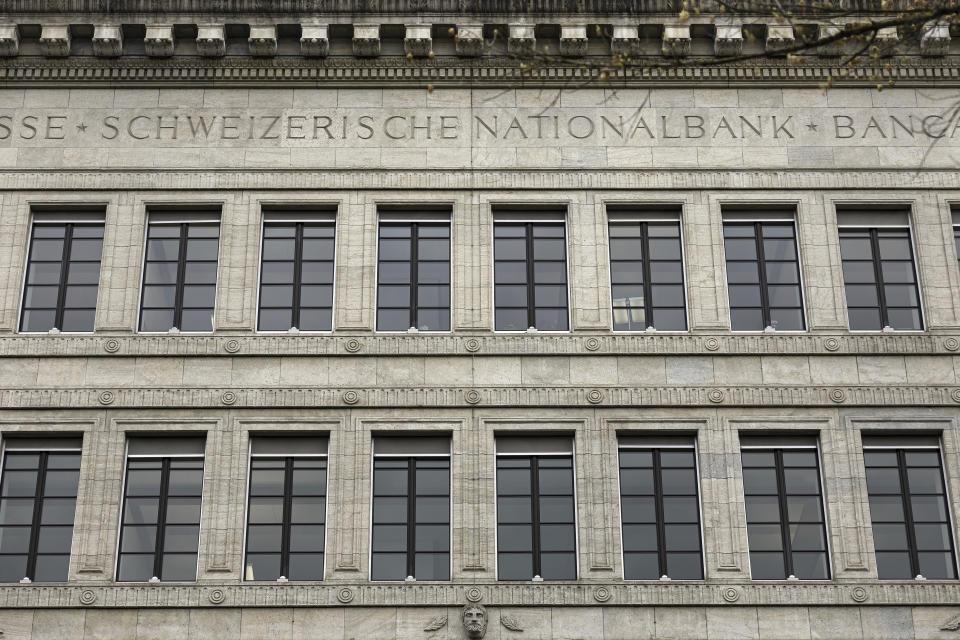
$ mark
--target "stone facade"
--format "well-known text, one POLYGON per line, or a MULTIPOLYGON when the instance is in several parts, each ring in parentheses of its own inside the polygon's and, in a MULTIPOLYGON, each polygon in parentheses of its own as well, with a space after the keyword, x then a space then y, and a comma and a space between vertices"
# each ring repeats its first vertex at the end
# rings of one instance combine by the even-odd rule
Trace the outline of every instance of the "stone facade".
MULTIPOLYGON (((947 110, 960 93, 960 68, 951 41, 915 64, 875 70, 897 85, 878 92, 864 74, 824 93, 818 84, 840 64, 831 52, 813 53, 801 66, 766 57, 755 66, 634 68, 607 84, 565 58, 654 46, 608 2, 591 2, 589 20, 565 3, 544 2, 543 14, 506 2, 278 3, 279 18, 244 0, 230 0, 215 14, 184 1, 120 2, 115 15, 73 0, 52 16, 46 3, 16 0, 0 21, 0 102, 0 439, 35 433, 83 434, 83 453, 68 582, 0 585, 0 632, 4 640, 49 638, 467 638, 460 616, 468 601, 485 606, 487 639, 766 638, 950 638, 960 630, 960 580, 878 580, 863 453, 862 434, 936 434, 954 513, 960 493, 960 271, 954 241, 954 216, 960 203, 959 137, 947 110), (329 433, 326 563, 323 582, 256 583, 242 580, 250 433, 329 433), (119 583, 115 579, 126 440, 131 434, 206 434, 198 578, 195 583, 119 583), (452 437, 452 578, 448 583, 370 581, 372 436, 407 432, 444 434, 452 437), (617 457, 617 435, 680 433, 696 437, 705 581, 624 581, 617 457), (495 435, 530 433, 574 436, 578 579, 574 581, 497 581, 495 435), (817 435, 829 542, 830 581, 751 581, 739 438, 769 433, 817 435), (333 332, 283 334, 256 332, 261 226, 265 209, 319 204, 337 213, 333 332), (148 209, 199 206, 219 209, 221 224, 214 333, 137 334, 148 209), (453 281, 450 333, 387 333, 375 331, 378 210, 440 204, 450 209, 453 281), (614 332, 611 315, 608 210, 623 206, 672 206, 681 212, 688 326, 685 332, 614 332), (725 207, 787 206, 795 213, 806 317, 804 332, 731 332, 722 221, 725 207), (503 205, 565 209, 570 332, 494 332, 492 210, 503 205), (924 317, 924 331, 849 332, 836 212, 879 205, 908 209, 924 317), (32 216, 39 211, 78 211, 102 211, 105 231, 94 333, 38 335, 18 331, 32 216), (507 48, 535 48, 550 40, 565 55, 529 78, 520 73, 507 48), (604 41, 583 24, 613 24, 617 37, 604 41), (492 45, 477 42, 504 24, 492 45)), ((662 16, 646 19, 667 26, 672 54, 702 55, 767 46, 725 23, 715 43, 698 22, 680 26, 662 16)))

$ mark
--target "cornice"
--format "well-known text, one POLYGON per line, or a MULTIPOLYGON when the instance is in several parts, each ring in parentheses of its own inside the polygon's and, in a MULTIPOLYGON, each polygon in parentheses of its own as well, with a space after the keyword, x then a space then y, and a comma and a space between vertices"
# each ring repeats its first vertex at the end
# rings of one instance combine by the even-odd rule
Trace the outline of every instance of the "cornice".
POLYGON ((867 407, 956 406, 960 403, 960 387, 934 385, 743 385, 557 386, 492 386, 402 387, 386 386, 337 388, 301 387, 203 387, 73 388, 0 388, 0 406, 9 409, 156 408, 339 408, 362 407, 389 408, 514 407, 701 407, 716 406, 785 407, 789 406, 808 407, 863 406, 867 407))
POLYGON ((128 357, 333 356, 344 355, 364 357, 407 356, 445 357, 459 355, 511 356, 525 355, 587 356, 604 355, 691 356, 830 355, 957 355, 960 348, 960 334, 696 334, 519 335, 515 334, 445 335, 400 335, 390 334, 359 336, 319 335, 236 335, 225 333, 209 336, 114 335, 63 336, 59 335, 11 335, 0 337, 0 357, 128 357))
POLYGON ((577 583, 546 584, 498 583, 328 583, 246 584, 229 583, 124 585, 16 585, 0 587, 0 608, 69 608, 298 607, 329 607, 406 606, 410 607, 461 606, 468 601, 503 607, 583 606, 654 606, 687 605, 732 607, 777 605, 784 606, 904 605, 955 606, 960 602, 960 585, 955 582, 876 582, 814 583, 792 582, 760 583, 674 583, 632 584, 620 582, 583 582, 577 583))
POLYGON ((150 168, 70 170, 53 168, 0 170, 0 183, 5 191, 172 190, 176 191, 249 189, 263 191, 334 189, 349 190, 370 189, 451 191, 528 189, 547 190, 593 189, 606 191, 647 189, 670 190, 851 190, 930 189, 955 191, 960 185, 960 170, 952 168, 905 167, 901 169, 797 169, 741 167, 735 170, 726 168, 684 168, 666 169, 637 166, 614 169, 578 169, 446 168, 413 171, 403 167, 354 168, 346 169, 311 168, 281 169, 270 168, 176 169, 150 168))

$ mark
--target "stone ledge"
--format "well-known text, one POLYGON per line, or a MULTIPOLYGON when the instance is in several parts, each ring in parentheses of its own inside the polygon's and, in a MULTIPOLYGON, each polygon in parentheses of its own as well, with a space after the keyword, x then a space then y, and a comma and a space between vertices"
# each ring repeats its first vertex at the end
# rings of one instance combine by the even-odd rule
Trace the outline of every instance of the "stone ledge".
POLYGON ((161 336, 144 334, 124 335, 96 334, 85 336, 12 335, 0 337, 0 357, 51 357, 237 356, 433 356, 480 355, 495 356, 536 355, 578 356, 616 355, 686 355, 690 356, 761 355, 957 355, 960 348, 960 334, 875 334, 871 335, 827 334, 782 335, 750 334, 624 335, 620 334, 520 335, 511 334, 399 335, 348 336, 260 335, 219 333, 206 336, 161 336))
POLYGON ((488 606, 629 606, 686 605, 735 607, 776 605, 807 606, 933 605, 954 606, 960 601, 960 583, 931 581, 921 584, 910 582, 801 583, 784 581, 772 583, 647 583, 599 582, 545 584, 513 583, 308 583, 264 584, 206 583, 194 585, 161 584, 113 585, 108 586, 78 585, 74 586, 16 585, 0 587, 0 608, 32 608, 249 607, 461 606, 467 602, 465 592, 472 588, 479 590, 480 602, 488 606))
POLYGON ((240 387, 192 388, 102 386, 77 388, 0 388, 0 407, 7 409, 192 408, 348 408, 352 407, 403 408, 445 408, 562 407, 564 411, 572 408, 663 407, 897 407, 916 406, 957 407, 960 402, 960 389, 955 385, 815 385, 798 386, 780 385, 702 385, 692 386, 663 384, 644 386, 551 386, 535 385, 499 386, 401 386, 386 385, 374 387, 240 387))

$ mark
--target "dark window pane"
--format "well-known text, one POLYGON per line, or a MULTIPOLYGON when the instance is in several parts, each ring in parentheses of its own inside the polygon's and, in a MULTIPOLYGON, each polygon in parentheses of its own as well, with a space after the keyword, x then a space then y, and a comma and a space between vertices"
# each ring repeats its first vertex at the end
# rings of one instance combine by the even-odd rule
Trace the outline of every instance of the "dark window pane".
POLYGON ((658 556, 656 553, 624 553, 624 578, 628 580, 656 580, 660 578, 658 556))
POLYGON ((288 331, 292 326, 292 311, 288 309, 261 309, 259 317, 259 329, 262 331, 288 331))
POLYGON ((878 577, 882 580, 900 579, 904 580, 911 579, 915 577, 911 572, 910 557, 907 552, 885 552, 877 551, 876 556, 878 571, 878 577))
POLYGON ((751 550, 766 551, 778 551, 783 548, 783 544, 781 528, 780 524, 749 524, 748 529, 749 545, 751 550))
POLYGON ((374 484, 375 490, 378 495, 406 495, 408 491, 407 484, 407 471, 404 469, 375 469, 374 474, 374 484))
POLYGON ((666 575, 673 580, 702 580, 703 578, 701 557, 699 553, 667 553, 667 571, 666 575))
POLYGON ((572 472, 569 470, 541 469, 539 471, 539 489, 542 494, 572 494, 573 488, 572 472))
POLYGON ((23 553, 27 553, 29 549, 31 531, 30 527, 10 526, 0 527, 0 554, 23 553))
POLYGON ((699 521, 699 514, 697 500, 695 497, 665 497, 663 500, 663 517, 665 522, 670 523, 694 523, 699 521))
POLYGON ((885 524, 873 523, 873 529, 875 548, 878 550, 903 550, 908 548, 906 526, 902 524, 885 524))
POLYGON ((66 309, 63 313, 63 317, 61 330, 67 332, 89 332, 94 330, 95 314, 95 310, 74 310, 66 309))
POLYGON ((25 310, 23 313, 23 331, 30 332, 44 332, 54 328, 56 314, 55 310, 25 310))
POLYGON ((665 260, 678 259, 681 254, 682 249, 678 238, 649 238, 649 258, 653 260, 665 260))
POLYGON ((34 582, 66 582, 68 577, 69 563, 70 558, 69 554, 63 554, 61 555, 46 555, 37 557, 35 571, 33 579, 34 582))
POLYGON ((820 501, 818 496, 787 496, 787 504, 788 518, 790 522, 821 522, 822 519, 821 514, 820 501))
POLYGON ((547 497, 541 496, 539 503, 539 519, 541 523, 569 523, 574 521, 574 506, 572 497, 547 497))
POLYGON ((653 524, 648 525, 623 525, 623 543, 624 551, 657 551, 657 527, 653 524))
POLYGON ((801 580, 825 580, 829 579, 826 554, 822 552, 794 552, 792 556, 794 575, 801 580))
POLYGON ((269 283, 292 284, 294 281, 294 262, 264 262, 261 268, 261 280, 264 284, 269 283))
POLYGON ((873 306, 878 306, 879 302, 876 285, 872 284, 862 285, 856 285, 848 284, 845 288, 847 303, 850 307, 873 306))
POLYGON ((165 527, 164 533, 163 548, 164 552, 185 552, 196 553, 198 545, 199 526, 170 525, 165 527))
POLYGON ((164 332, 169 330, 173 325, 174 312, 172 310, 143 310, 141 314, 141 331, 150 332, 164 332))
POLYGON ((199 523, 201 503, 200 498, 169 498, 167 502, 166 522, 174 524, 185 523, 199 523))
POLYGON ((545 580, 571 580, 576 579, 576 558, 574 553, 541 553, 541 577, 545 580))
POLYGON ((323 579, 323 573, 324 553, 298 553, 291 556, 288 579, 293 580, 305 580, 318 581, 323 579))
POLYGON ((773 580, 786 578, 783 559, 783 554, 779 552, 754 552, 751 545, 750 559, 751 577, 756 580, 773 580))
POLYGON ((0 499, 0 525, 9 525, 24 524, 28 525, 32 523, 34 507, 34 500, 29 498, 0 499))
POLYGON ((866 474, 868 490, 871 493, 900 493, 900 478, 898 469, 869 469, 868 467, 866 474))
POLYGON ((0 556, 0 582, 19 582, 22 578, 26 577, 27 555, 16 555, 14 556, 0 556))
POLYGON ((307 284, 319 283, 320 284, 329 284, 333 283, 333 266, 332 262, 303 261, 301 265, 301 282, 307 284))
POLYGON ((918 552, 919 574, 929 579, 956 579, 956 569, 951 552, 918 552))
POLYGON ((249 501, 248 510, 248 519, 251 524, 256 523, 278 523, 282 522, 283 516, 283 499, 278 497, 276 498, 257 498, 251 497, 249 501))
POLYGON ((313 495, 325 493, 326 488, 326 468, 297 468, 292 473, 292 482, 291 486, 293 495, 313 495))
POLYGON ((944 491, 942 475, 939 468, 908 468, 907 473, 907 480, 911 493, 943 493, 944 491))
POLYGON ((197 565, 197 557, 195 552, 190 554, 164 554, 161 567, 163 581, 192 581, 196 579, 197 565))
POLYGON ((318 552, 322 553, 324 550, 324 525, 295 525, 290 527, 290 552, 318 552))
POLYGON ((555 283, 566 283, 566 265, 562 262, 534 262, 534 279, 537 284, 555 283))
POLYGON ((2 486, 2 496, 35 496, 37 488, 37 471, 10 471, 8 470, 3 473, 2 486))
POLYGON ((418 524, 415 529, 415 551, 420 552, 444 552, 449 551, 450 541, 450 531, 448 526, 444 524, 440 525, 422 525, 418 524))
POLYGON ((281 548, 282 525, 252 525, 248 527, 247 538, 247 550, 250 552, 279 552, 281 548))
POLYGON ((157 530, 155 526, 124 526, 122 533, 122 539, 120 551, 123 553, 151 553, 155 551, 157 530))
POLYGON ((416 553, 415 558, 415 576, 417 580, 450 580, 449 557, 449 553, 416 553))
POLYGON ((763 313, 761 309, 731 309, 731 328, 735 331, 759 331, 764 329, 763 313))
POLYGON ((532 535, 533 531, 531 526, 523 525, 499 525, 497 538, 498 550, 502 552, 520 551, 524 551, 528 552, 532 550, 532 535))
POLYGON ((154 556, 151 554, 145 554, 129 555, 125 554, 120 557, 118 569, 118 580, 123 581, 146 582, 154 575, 154 556))
POLYGON ((416 490, 419 495, 449 495, 449 470, 445 469, 418 469, 416 472, 416 490))
MULTIPOLYGON (((945 500, 942 496, 925 496, 913 495, 911 499, 912 514, 915 521, 947 521, 948 517, 946 509, 945 500)), ((873 498, 871 498, 871 511, 873 508, 873 498)), ((896 496, 896 499, 899 503, 900 498, 896 496)), ((886 518, 875 518, 881 520, 886 518)))
POLYGON ((746 515, 748 523, 779 522, 781 517, 780 514, 779 497, 775 495, 749 495, 745 497, 746 515))
POLYGON ((727 262, 727 279, 730 284, 737 283, 755 283, 759 282, 759 274, 756 262, 727 262))
POLYGON ((665 546, 667 551, 699 551, 700 547, 699 530, 699 525, 693 524, 669 524, 664 526, 664 536, 665 546))
POLYGON ((402 552, 407 550, 407 528, 405 525, 401 526, 391 525, 375 525, 373 529, 373 535, 372 548, 373 552, 402 552))
POLYGON ((744 468, 743 475, 744 491, 749 494, 777 494, 777 482, 775 469, 750 469, 744 468))
POLYGON ((879 310, 871 309, 848 309, 849 322, 851 330, 878 330, 882 328, 880 318, 880 314, 879 310))
POLYGON ((418 523, 445 523, 449 522, 450 514, 449 497, 420 497, 416 498, 415 507, 415 518, 418 523))
POLYGON ((787 494, 815 494, 819 492, 819 488, 818 473, 817 469, 784 469, 784 475, 785 489, 787 494))
POLYGON ((725 254, 727 260, 757 260, 756 245, 756 241, 752 238, 729 238, 724 241, 725 254))
POLYGON ((407 574, 406 563, 406 554, 402 553, 374 553, 372 557, 371 578, 374 580, 404 580, 407 574))
POLYGON ((531 554, 527 553, 500 553, 498 560, 498 578, 501 580, 530 580, 533 576, 533 563, 531 554))
POLYGON ((820 551, 825 549, 826 545, 823 528, 820 524, 792 524, 789 528, 790 541, 791 547, 794 551, 820 551))
POLYGON ((912 262, 883 262, 881 265, 882 276, 885 283, 913 283, 915 280, 913 266, 912 262))
POLYGON ((915 309, 888 309, 888 321, 890 326, 895 329, 904 330, 918 330, 922 329, 922 325, 919 310, 915 309))
POLYGON ((245 579, 250 580, 265 580, 274 581, 280 576, 281 556, 278 554, 248 554, 247 561, 245 579))
POLYGON ((621 469, 620 482, 621 480, 621 491, 625 494, 653 494, 653 471, 644 469, 621 469))
POLYGON ((521 262, 502 262, 498 261, 495 265, 495 281, 497 284, 516 283, 525 283, 527 280, 527 272, 525 263, 521 262))
POLYGON ((696 493, 696 478, 693 469, 663 469, 661 473, 661 483, 663 494, 692 494, 696 493))

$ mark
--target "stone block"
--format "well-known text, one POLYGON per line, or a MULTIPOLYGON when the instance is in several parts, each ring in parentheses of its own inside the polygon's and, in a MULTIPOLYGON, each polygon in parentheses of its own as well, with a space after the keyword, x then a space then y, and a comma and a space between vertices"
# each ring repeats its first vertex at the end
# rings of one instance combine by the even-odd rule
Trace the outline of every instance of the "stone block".
POLYGON ((9 57, 16 56, 19 52, 19 31, 16 24, 0 24, 0 57, 9 57))
POLYGON ((682 57, 688 55, 690 50, 691 39, 690 28, 689 24, 668 24, 663 26, 662 43, 662 53, 669 57, 682 57))
POLYGON ((329 52, 328 24, 303 24, 301 27, 301 37, 300 42, 302 55, 309 57, 325 57, 329 52))
POLYGON ((601 609, 602 613, 602 631, 604 640, 621 638, 635 640, 651 640, 656 637, 656 629, 654 609, 649 607, 626 607, 606 606, 601 609))
POLYGON ((886 640, 905 640, 915 638, 912 608, 908 606, 865 606, 860 608, 864 637, 875 638, 882 638, 886 640))
POLYGON ((810 637, 815 640, 859 640, 864 637, 861 622, 860 608, 854 607, 808 607, 808 616, 810 627, 810 637))
POLYGON ((379 24, 355 24, 353 38, 352 42, 354 55, 361 57, 375 57, 380 55, 380 43, 379 24))
POLYGON ((743 42, 742 25, 738 24, 717 24, 715 28, 714 45, 714 51, 715 55, 720 57, 737 56, 741 54, 743 42))
POLYGON ((205 24, 203 25, 198 25, 197 45, 198 53, 204 57, 221 57, 225 55, 225 27, 221 24, 205 24))
POLYGON ((765 44, 766 52, 774 54, 786 48, 793 46, 795 42, 795 35, 793 25, 772 24, 767 25, 767 34, 765 44))
POLYGON ((254 607, 243 609, 241 613, 241 626, 239 640, 288 640, 292 638, 293 628, 294 612, 292 608, 269 608, 254 607))
POLYGON ((707 638, 707 627, 706 612, 703 607, 691 606, 681 607, 654 607, 655 625, 655 637, 659 640, 685 640, 695 638, 707 638))
POLYGON ((531 56, 535 51, 536 46, 535 29, 534 25, 524 24, 510 24, 508 28, 508 33, 507 44, 509 53, 516 56, 531 56))
POLYGON ((136 637, 138 624, 138 611, 134 609, 87 609, 83 629, 83 640, 129 640, 136 637))
MULTIPOLYGON (((84 627, 85 611, 78 609, 37 609, 33 614, 33 626, 30 640, 62 640, 73 637, 84 627)), ((5 634, 9 632, 4 625, 5 634)))
POLYGON ((667 356, 665 360, 666 366, 666 383, 682 385, 710 383, 714 382, 714 369, 713 358, 708 356, 687 357, 683 356, 667 356))
POLYGON ((944 23, 938 23, 936 24, 928 25, 923 31, 920 42, 921 55, 925 56, 945 56, 949 50, 951 38, 949 25, 944 23))
POLYGON ((759 640, 758 619, 757 608, 751 607, 736 607, 726 608, 708 607, 706 610, 707 638, 721 638, 725 640, 743 639, 752 640, 759 640))
MULTIPOLYGON (((837 40, 818 46, 817 51, 818 55, 825 57, 834 57, 839 56, 843 53, 846 41, 842 39, 837 40)), ((822 40, 831 37, 835 36, 843 30, 843 26, 835 25, 822 24, 818 26, 818 40, 822 40)))
POLYGON ((65 57, 70 54, 71 34, 69 25, 52 25, 46 24, 42 26, 39 42, 44 55, 50 57, 65 57))
POLYGON ((251 25, 249 34, 248 43, 251 55, 255 57, 272 57, 276 55, 277 51, 277 34, 275 25, 257 26, 251 25))
POLYGON ((220 609, 198 608, 190 610, 189 627, 189 640, 208 640, 218 638, 241 638, 241 609, 220 609))
POLYGON ((639 29, 635 26, 614 26, 611 41, 611 53, 616 56, 617 55, 630 57, 639 54, 639 29))
POLYGON ((580 640, 586 638, 596 637, 602 633, 606 634, 605 618, 602 609, 597 607, 587 608, 577 608, 555 607, 551 611, 551 629, 552 633, 550 637, 554 640, 580 640))
POLYGON ((432 44, 431 25, 427 24, 410 24, 405 27, 404 47, 405 53, 414 57, 428 57, 432 52, 432 44))
POLYGON ((456 26, 455 46, 457 55, 467 57, 477 57, 482 55, 484 46, 483 35, 483 24, 465 24, 456 26))
POLYGON ((174 39, 173 26, 168 24, 166 25, 147 25, 145 34, 144 43, 146 54, 151 57, 169 57, 173 55, 174 51, 174 39))
POLYGON ((397 619, 397 611, 395 607, 359 608, 347 608, 344 612, 344 637, 371 640, 392 640, 396 639, 397 619))
POLYGON ((588 45, 587 31, 585 26, 577 25, 575 26, 561 26, 561 30, 559 50, 562 56, 573 57, 578 57, 586 54, 588 45))
POLYGON ((138 613, 137 633, 136 640, 167 640, 171 638, 189 638, 189 621, 190 613, 189 609, 171 608, 166 609, 140 609, 138 613))
POLYGON ((96 25, 94 29, 94 34, 92 40, 92 44, 95 55, 99 57, 117 57, 122 54, 123 46, 123 41, 122 28, 118 25, 96 25))
POLYGON ((811 637, 809 617, 807 608, 803 607, 757 607, 759 636, 763 640, 805 640, 811 637))

